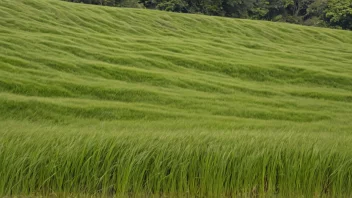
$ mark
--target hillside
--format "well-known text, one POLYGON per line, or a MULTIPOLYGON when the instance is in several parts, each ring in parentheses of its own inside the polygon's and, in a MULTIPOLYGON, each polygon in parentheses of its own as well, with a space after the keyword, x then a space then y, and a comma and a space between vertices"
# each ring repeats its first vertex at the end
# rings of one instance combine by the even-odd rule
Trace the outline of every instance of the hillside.
POLYGON ((98 194, 103 193, 116 195, 125 193, 205 196, 214 195, 226 196, 243 194, 316 195, 352 195, 352 147, 349 143, 352 139, 352 32, 268 22, 172 13, 139 9, 126 9, 77 4, 53 0, 0 0, 0 176, 0 195, 67 193, 72 194, 98 194))

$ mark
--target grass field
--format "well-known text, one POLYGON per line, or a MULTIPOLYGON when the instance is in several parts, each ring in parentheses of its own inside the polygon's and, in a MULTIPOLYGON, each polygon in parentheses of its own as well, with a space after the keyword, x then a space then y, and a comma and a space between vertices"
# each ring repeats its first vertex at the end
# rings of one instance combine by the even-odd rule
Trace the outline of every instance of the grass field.
POLYGON ((352 197, 352 32, 267 22, 181 14, 138 9, 125 9, 69 3, 56 0, 0 0, 0 196, 99 196, 234 197, 352 197))

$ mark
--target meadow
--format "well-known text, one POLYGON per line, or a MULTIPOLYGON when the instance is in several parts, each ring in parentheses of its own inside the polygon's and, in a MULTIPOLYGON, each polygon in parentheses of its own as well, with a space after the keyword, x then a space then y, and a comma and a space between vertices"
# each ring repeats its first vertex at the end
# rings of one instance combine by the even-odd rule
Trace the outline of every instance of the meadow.
POLYGON ((118 8, 69 3, 57 0, 0 0, 0 196, 115 197, 305 197, 352 197, 352 32, 261 21, 236 19, 138 9, 118 8))

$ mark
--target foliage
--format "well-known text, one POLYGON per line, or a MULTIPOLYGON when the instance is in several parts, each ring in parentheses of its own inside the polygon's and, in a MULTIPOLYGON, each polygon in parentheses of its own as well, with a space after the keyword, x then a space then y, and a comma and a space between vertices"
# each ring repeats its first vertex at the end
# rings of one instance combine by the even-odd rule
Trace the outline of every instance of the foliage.
POLYGON ((185 2, 181 0, 170 0, 172 1, 167 1, 159 3, 156 7, 157 9, 162 10, 177 12, 187 12, 187 7, 185 2))
POLYGON ((281 21, 300 24, 316 26, 326 26, 337 27, 345 29, 352 29, 352 21, 351 16, 352 11, 351 0, 269 0, 68 0, 66 1, 80 2, 104 5, 130 7, 140 7, 142 6, 151 9, 157 9, 175 12, 192 13, 200 13, 208 15, 223 16, 241 18, 247 18, 277 21, 281 21))
POLYGON ((328 2, 328 6, 326 12, 326 17, 331 25, 339 27, 345 29, 351 29, 352 31, 352 0, 331 0, 328 2))

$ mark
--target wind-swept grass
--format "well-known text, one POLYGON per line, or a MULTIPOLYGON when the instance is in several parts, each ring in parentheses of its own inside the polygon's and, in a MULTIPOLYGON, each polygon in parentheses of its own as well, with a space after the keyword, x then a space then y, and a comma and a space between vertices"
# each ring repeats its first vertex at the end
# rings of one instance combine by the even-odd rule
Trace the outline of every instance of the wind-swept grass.
POLYGON ((0 0, 0 195, 115 196, 165 196, 232 197, 236 196, 321 197, 348 197, 352 196, 352 76, 352 32, 267 22, 181 14, 147 10, 113 8, 70 3, 53 0, 0 0))
POLYGON ((187 196, 238 196, 277 195, 286 197, 307 196, 346 196, 351 194, 352 176, 352 154, 349 144, 352 140, 350 135, 342 134, 338 136, 331 133, 298 133, 294 131, 280 131, 245 130, 237 131, 228 129, 215 132, 211 130, 187 130, 189 125, 183 126, 184 130, 158 130, 158 125, 163 125, 162 121, 144 125, 144 129, 123 124, 127 128, 116 130, 115 125, 91 127, 40 125, 24 122, 22 126, 12 121, 1 124, 4 130, 1 139, 2 148, 0 165, 1 169, 0 194, 47 195, 51 193, 84 194, 100 196, 138 194, 148 195, 187 196))

